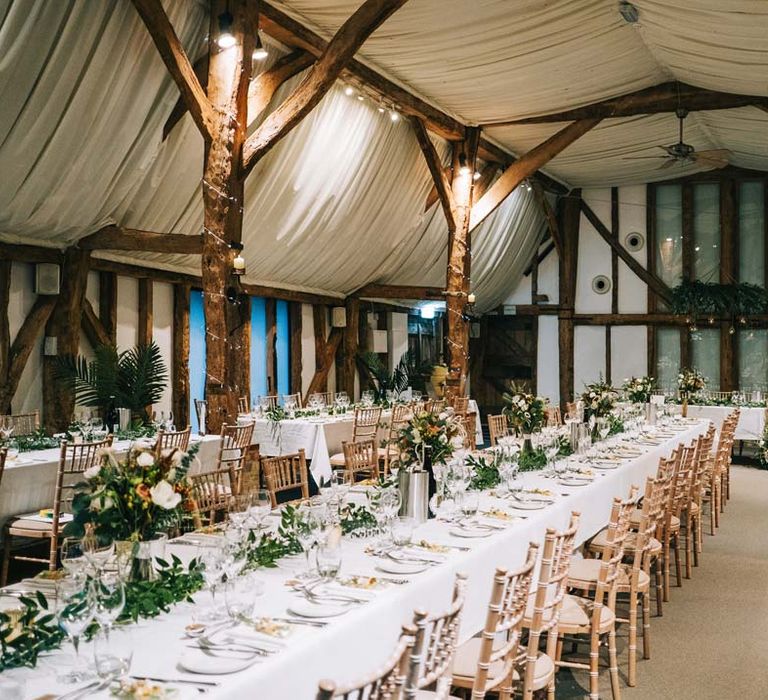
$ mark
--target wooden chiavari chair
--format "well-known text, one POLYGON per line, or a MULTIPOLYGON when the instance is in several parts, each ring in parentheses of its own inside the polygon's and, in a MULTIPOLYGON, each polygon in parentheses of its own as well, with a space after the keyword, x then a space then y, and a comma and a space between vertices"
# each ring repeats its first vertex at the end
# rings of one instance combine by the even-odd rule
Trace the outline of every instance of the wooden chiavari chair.
POLYGON ((389 473, 390 464, 398 459, 399 455, 398 443, 399 439, 400 431, 408 425, 413 415, 413 411, 411 406, 407 404, 396 404, 392 409, 387 437, 383 446, 378 448, 378 452, 379 460, 383 463, 382 468, 385 475, 389 473))
POLYGON ((334 405, 335 399, 335 392, 329 391, 324 392, 314 392, 308 396, 318 396, 322 398, 324 402, 326 407, 330 407, 334 405))
POLYGON ((686 527, 691 529, 694 533, 694 546, 693 550, 694 560, 694 566, 699 566, 699 556, 702 552, 703 544, 703 504, 704 482, 713 458, 712 451, 715 434, 715 428, 711 423, 707 433, 699 438, 699 447, 697 453, 697 466, 692 483, 690 502, 690 507, 686 514, 686 527))
POLYGON ((469 412, 462 417, 462 425, 464 429, 464 448, 470 450, 475 449, 476 445, 476 426, 477 414, 474 412, 469 412))
POLYGON ((61 516, 70 511, 76 485, 82 481, 84 472, 100 463, 103 457, 103 450, 110 447, 113 441, 110 434, 106 439, 98 442, 88 442, 73 444, 62 441, 54 495, 53 516, 50 522, 40 522, 21 515, 11 519, 5 526, 4 551, 0 586, 6 585, 11 560, 17 560, 47 564, 50 571, 56 570, 59 541, 62 529, 60 522, 61 516), (14 538, 25 538, 33 540, 49 539, 49 555, 47 559, 13 553, 14 538))
POLYGON ((204 400, 194 399, 194 407, 196 416, 198 421, 199 431, 200 434, 204 434, 206 432, 204 424, 203 413, 207 421, 207 402, 204 400))
POLYGON ((499 414, 497 415, 488 415, 488 423, 490 442, 491 446, 497 446, 499 438, 510 436, 509 424, 507 418, 504 414, 499 414))
POLYGON ((244 468, 252 438, 254 427, 253 422, 243 425, 230 425, 224 424, 221 429, 221 437, 216 470, 228 473, 231 495, 236 495, 240 493, 241 479, 241 474, 244 468))
POLYGON ((191 495, 193 503, 193 520, 195 528, 199 529, 204 526, 214 524, 217 520, 217 514, 225 513, 232 495, 231 487, 227 482, 227 472, 218 470, 194 474, 189 476, 191 484, 191 495))
POLYGON ((453 398, 451 406, 456 414, 464 415, 468 413, 469 409, 469 397, 457 396, 453 398))
POLYGON ((164 451, 169 450, 177 449, 183 452, 187 452, 189 446, 191 431, 191 427, 187 426, 186 430, 178 431, 168 431, 162 430, 158 431, 155 447, 156 456, 160 456, 164 451))
POLYGON ((260 408, 268 410, 272 410, 278 407, 279 399, 278 395, 263 395, 258 397, 258 404, 260 408))
POLYGON ((0 415, 0 426, 5 421, 9 422, 13 431, 12 435, 16 437, 21 436, 27 436, 36 433, 40 428, 40 424, 39 411, 35 411, 28 413, 20 414, 0 415))
POLYGON ((379 475, 379 461, 378 450, 373 439, 351 442, 343 442, 342 444, 345 463, 344 471, 349 475, 350 481, 354 483, 359 478, 368 479, 378 479, 379 475))
POLYGON ((320 680, 316 700, 331 700, 335 698, 343 700, 398 700, 402 695, 409 667, 412 662, 416 630, 413 626, 403 626, 403 631, 393 654, 384 666, 380 670, 365 678, 347 685, 337 685, 333 682, 328 680, 320 680))
POLYGON ((556 406, 546 406, 545 411, 546 423, 547 427, 559 427, 563 425, 563 423, 560 408, 556 406))
POLYGON ((238 410, 237 408, 239 414, 248 414, 250 411, 249 404, 249 400, 247 396, 243 396, 238 398, 238 410))
POLYGON ((275 457, 266 458, 261 462, 267 489, 270 494, 273 509, 278 506, 278 494, 287 493, 300 493, 299 498, 293 498, 289 500, 305 500, 309 498, 309 483, 307 466, 304 449, 300 449, 297 453, 283 455, 275 457))
POLYGON ((451 605, 446 612, 434 615, 419 610, 415 611, 413 624, 416 629, 415 641, 404 691, 404 700, 412 700, 430 698, 434 700, 445 700, 450 696, 451 682, 451 670, 458 640, 460 618, 465 598, 466 576, 460 573, 456 575, 451 605), (432 685, 436 686, 433 692, 426 694, 422 691, 432 685))
POLYGON ((424 404, 424 411, 431 414, 438 415, 445 410, 446 406, 446 399, 427 399, 424 404))
MULTIPOLYGON (((556 663, 557 667, 584 669, 589 671, 590 700, 599 700, 599 652, 602 638, 606 638, 609 654, 609 670, 613 699, 619 700, 620 694, 616 642, 616 598, 625 540, 629 531, 630 516, 635 506, 637 488, 632 486, 627 500, 614 499, 607 534, 607 542, 600 560, 582 560, 598 567, 594 581, 594 598, 585 598, 573 595, 565 595, 558 627, 559 634, 556 663), (588 663, 562 659, 562 638, 566 635, 574 635, 578 637, 588 637, 590 649, 588 663)), ((567 585, 582 589, 585 583, 581 581, 576 562, 572 562, 567 585)), ((594 579, 589 574, 589 584, 594 579)))
POLYGON ((528 630, 528 642, 525 654, 524 668, 520 672, 523 678, 522 696, 524 700, 532 700, 534 692, 546 689, 548 700, 555 700, 555 667, 561 610, 567 591, 568 577, 573 549, 573 543, 578 527, 580 513, 572 512, 568 529, 561 531, 547 529, 542 550, 536 590, 529 598, 522 627, 528 630), (546 645, 543 653, 538 650, 542 636, 546 636, 546 645))
MULTIPOLYGON (((358 442, 372 440, 375 442, 381 418, 382 411, 382 407, 373 407, 369 408, 357 407, 354 414, 352 442, 358 442)), ((346 465, 344 452, 333 454, 330 458, 330 463, 332 467, 343 467, 346 465)))
POLYGON ((295 403, 295 407, 300 410, 303 406, 302 397, 300 393, 291 394, 283 395, 282 400, 284 406, 289 399, 293 399, 295 403))
POLYGON ((471 689, 473 700, 485 698, 487 693, 497 692, 500 700, 511 700, 515 686, 520 680, 519 674, 514 673, 519 654, 523 620, 529 597, 538 550, 537 543, 530 543, 525 564, 517 570, 509 572, 501 567, 497 569, 494 576, 489 606, 484 629, 480 637, 474 637, 458 648, 453 666, 453 687, 471 689))
POLYGON ((714 536, 720 524, 720 514, 723 509, 723 485, 726 478, 725 474, 729 466, 736 425, 738 421, 739 413, 738 409, 726 417, 722 425, 715 449, 714 456, 710 461, 710 468, 704 477, 704 489, 702 499, 703 503, 709 504, 710 526, 710 534, 714 536))

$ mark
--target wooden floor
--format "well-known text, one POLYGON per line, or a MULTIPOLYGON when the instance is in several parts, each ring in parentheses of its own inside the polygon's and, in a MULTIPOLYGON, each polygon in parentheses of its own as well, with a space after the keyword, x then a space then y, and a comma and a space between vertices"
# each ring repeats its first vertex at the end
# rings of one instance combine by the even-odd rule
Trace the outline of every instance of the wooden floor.
MULTIPOLYGON (((768 696, 768 471, 734 466, 732 470, 732 494, 716 537, 705 535, 704 550, 700 567, 694 569, 692 579, 683 581, 683 588, 672 587, 670 602, 664 606, 664 617, 652 619, 652 659, 639 661, 638 684, 635 688, 622 687, 622 696, 630 700, 766 700, 768 696)), ((586 672, 560 672, 557 699, 587 697, 588 680, 586 672)), ((621 675, 626 679, 625 631, 619 630, 621 675)), ((607 668, 601 674, 601 698, 611 699, 607 668)))

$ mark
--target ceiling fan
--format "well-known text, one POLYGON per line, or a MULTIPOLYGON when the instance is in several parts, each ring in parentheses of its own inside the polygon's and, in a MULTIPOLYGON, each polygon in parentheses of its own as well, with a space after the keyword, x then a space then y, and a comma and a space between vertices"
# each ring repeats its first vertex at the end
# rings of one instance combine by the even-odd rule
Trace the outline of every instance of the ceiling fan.
POLYGON ((662 156, 642 156, 626 158, 625 160, 650 159, 665 159, 658 169, 667 169, 675 165, 697 164, 707 169, 717 169, 725 167, 729 164, 728 158, 732 153, 727 149, 712 149, 697 152, 693 146, 684 142, 683 138, 684 124, 688 111, 683 108, 677 108, 676 113, 679 123, 679 141, 671 146, 657 146, 667 153, 662 156))

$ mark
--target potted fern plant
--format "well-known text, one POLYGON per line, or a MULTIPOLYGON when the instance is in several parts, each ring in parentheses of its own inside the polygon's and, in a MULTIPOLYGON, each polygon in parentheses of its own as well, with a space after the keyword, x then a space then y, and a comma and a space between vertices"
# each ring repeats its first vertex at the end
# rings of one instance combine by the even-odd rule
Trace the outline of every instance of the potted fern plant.
POLYGON ((94 350, 94 357, 91 361, 81 355, 60 357, 57 364, 57 375, 74 393, 78 405, 100 409, 106 424, 109 417, 114 415, 118 407, 131 410, 132 422, 146 425, 150 423, 149 406, 160 401, 167 384, 168 372, 158 345, 153 341, 146 345, 139 345, 121 352, 113 345, 99 345, 94 350))

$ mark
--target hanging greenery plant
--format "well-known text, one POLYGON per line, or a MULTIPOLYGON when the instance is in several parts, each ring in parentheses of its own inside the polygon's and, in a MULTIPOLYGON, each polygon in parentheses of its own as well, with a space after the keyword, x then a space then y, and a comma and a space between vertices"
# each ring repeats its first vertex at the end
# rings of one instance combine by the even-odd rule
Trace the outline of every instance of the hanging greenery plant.
POLYGON ((737 316, 768 313, 768 292, 759 286, 747 283, 724 284, 696 281, 685 281, 671 290, 671 309, 673 313, 695 317, 700 315, 727 316, 737 316))

